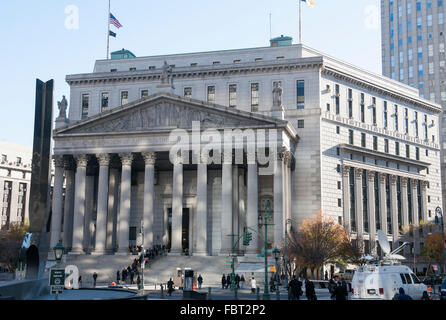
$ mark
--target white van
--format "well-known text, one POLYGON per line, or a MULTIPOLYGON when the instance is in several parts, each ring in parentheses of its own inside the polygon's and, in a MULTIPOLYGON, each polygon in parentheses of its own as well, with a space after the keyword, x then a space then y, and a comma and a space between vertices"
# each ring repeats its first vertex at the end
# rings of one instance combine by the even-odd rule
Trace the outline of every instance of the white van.
POLYGON ((353 276, 352 284, 353 294, 352 299, 385 300, 391 300, 395 295, 399 293, 399 288, 401 287, 406 291, 404 292, 415 300, 420 300, 423 298, 423 294, 427 295, 428 291, 426 285, 421 282, 408 266, 402 265, 371 264, 357 267, 353 276))

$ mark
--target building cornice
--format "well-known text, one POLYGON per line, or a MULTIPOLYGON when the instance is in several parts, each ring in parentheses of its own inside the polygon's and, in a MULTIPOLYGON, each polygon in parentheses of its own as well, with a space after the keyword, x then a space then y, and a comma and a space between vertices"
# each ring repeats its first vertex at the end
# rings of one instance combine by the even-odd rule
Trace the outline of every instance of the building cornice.
MULTIPOLYGON (((276 61, 254 62, 205 66, 183 67, 177 67, 173 69, 173 79, 180 79, 229 76, 276 72, 287 72, 305 69, 319 69, 322 67, 323 57, 309 57, 311 58, 285 59, 276 61)), ((121 82, 155 81, 159 81, 162 75, 162 69, 154 69, 156 70, 123 71, 100 73, 95 73, 68 75, 65 79, 70 86, 77 85, 82 85, 101 84, 121 82)))
POLYGON ((415 96, 411 96, 402 92, 395 91, 388 87, 384 87, 385 83, 382 84, 382 85, 370 82, 347 73, 340 70, 331 66, 324 64, 321 73, 330 76, 363 88, 369 91, 375 92, 379 95, 384 95, 400 101, 406 104, 419 107, 427 110, 433 113, 440 114, 442 110, 441 106, 423 99, 419 97, 415 96))

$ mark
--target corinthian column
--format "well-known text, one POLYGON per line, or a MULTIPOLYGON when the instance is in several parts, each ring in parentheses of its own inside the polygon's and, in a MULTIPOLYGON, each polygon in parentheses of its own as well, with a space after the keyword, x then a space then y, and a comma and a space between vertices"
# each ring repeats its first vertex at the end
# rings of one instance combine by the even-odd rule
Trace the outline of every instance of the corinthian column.
MULTIPOLYGON (((411 189, 412 197, 412 205, 413 223, 414 227, 418 227, 419 226, 418 205, 418 180, 412 179, 411 180, 411 185, 412 191, 411 189)), ((419 255, 420 253, 420 243, 419 234, 418 230, 416 230, 413 235, 414 239, 414 252, 419 255)))
POLYGON ((394 175, 390 175, 390 182, 391 204, 391 218, 392 226, 393 244, 394 248, 398 247, 399 231, 398 213, 397 202, 397 189, 396 191, 397 177, 394 175))
POLYGON ((109 181, 109 168, 110 156, 107 154, 101 154, 97 156, 100 168, 99 171, 98 189, 97 210, 96 229, 96 233, 95 254, 104 254, 106 249, 106 235, 107 221, 109 181))
POLYGON ((64 172, 64 163, 63 156, 57 154, 54 158, 55 171, 53 191, 52 206, 51 236, 50 247, 50 251, 61 239, 62 210, 63 206, 63 194, 64 172))
POLYGON ((88 159, 86 155, 76 155, 75 158, 77 165, 77 169, 75 179, 75 189, 74 210, 73 225, 73 229, 72 254, 79 254, 83 252, 84 221, 85 210, 86 184, 86 170, 88 159))
POLYGON ((407 231, 409 226, 409 222, 408 201, 408 193, 407 184, 408 180, 405 176, 400 178, 401 184, 401 192, 402 212, 402 224, 403 230, 407 231))
POLYGON ((283 227, 283 154, 284 150, 280 150, 277 155, 277 160, 275 161, 274 182, 274 246, 279 249, 282 245, 284 232, 283 227))
POLYGON ((368 190, 367 188, 368 195, 367 200, 368 198, 369 220, 369 234, 370 252, 375 255, 376 251, 376 227, 375 204, 375 172, 367 171, 368 190))
POLYGON ((142 153, 145 163, 144 195, 144 207, 143 211, 144 233, 144 248, 152 247, 153 243, 153 232, 154 210, 154 181, 156 154, 153 152, 148 152, 146 153, 142 153))
POLYGON ((355 171, 355 195, 356 197, 355 202, 356 206, 355 210, 356 214, 356 222, 357 236, 362 242, 364 231, 364 218, 363 213, 362 190, 362 178, 363 170, 359 168, 355 168, 354 173, 355 171))
POLYGON ((119 217, 119 232, 118 243, 119 245, 118 254, 123 255, 129 254, 129 234, 130 220, 131 198, 131 168, 133 159, 133 155, 130 153, 119 154, 122 163, 121 184, 120 210, 119 217))
POLYGON ((72 163, 69 159, 65 159, 64 167, 65 167, 66 186, 65 197, 64 212, 63 235, 63 244, 66 249, 71 249, 72 245, 72 241, 73 217, 73 206, 75 186, 74 187, 75 181, 75 174, 73 166, 72 168, 72 163))
POLYGON ((388 234, 387 215, 387 208, 386 187, 386 181, 387 175, 382 173, 379 173, 379 194, 380 200, 379 198, 380 210, 380 223, 381 229, 386 235, 388 234))
POLYGON ((343 224, 347 231, 350 236, 352 229, 351 228, 350 209, 350 183, 349 179, 350 175, 350 167, 348 166, 343 165, 342 167, 343 187, 343 224))
POLYGON ((252 233, 252 239, 249 245, 246 249, 246 254, 254 254, 258 253, 258 238, 257 234, 258 230, 258 167, 255 158, 255 152, 249 153, 250 150, 248 150, 248 161, 247 184, 247 227, 253 229, 248 231, 252 233))
POLYGON ((182 226, 183 204, 183 164, 179 162, 174 164, 173 173, 172 198, 172 216, 171 239, 171 246, 170 255, 178 255, 182 253, 182 226))
POLYGON ((206 255, 207 251, 206 249, 207 235, 207 175, 208 155, 202 153, 201 158, 201 162, 197 166, 197 197, 196 226, 197 238, 196 249, 193 255, 199 255, 201 256, 206 255))
POLYGON ((222 183, 221 216, 221 254, 227 254, 231 252, 231 239, 230 235, 232 234, 232 154, 228 154, 224 153, 223 159, 222 170, 222 183))

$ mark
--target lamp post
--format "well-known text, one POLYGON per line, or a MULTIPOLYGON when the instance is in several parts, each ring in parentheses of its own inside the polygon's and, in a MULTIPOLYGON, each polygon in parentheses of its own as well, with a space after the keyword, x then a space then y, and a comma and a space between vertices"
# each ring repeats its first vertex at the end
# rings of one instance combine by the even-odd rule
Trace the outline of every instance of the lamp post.
POLYGON ((280 256, 280 250, 276 248, 273 250, 276 266, 276 280, 277 284, 276 293, 276 299, 279 300, 280 300, 280 293, 279 284, 280 279, 278 275, 279 270, 278 261, 278 260, 280 256))
POLYGON ((264 290, 263 299, 266 300, 270 300, 270 296, 268 286, 268 264, 267 260, 268 248, 267 234, 268 230, 268 225, 274 225, 268 223, 268 219, 272 217, 271 207, 271 203, 269 199, 266 202, 266 211, 263 223, 258 222, 260 226, 265 226, 264 248, 264 252, 265 274, 265 279, 264 290))
MULTIPOLYGON (((61 241, 59 241, 59 242, 53 249, 56 261, 56 268, 58 268, 60 267, 60 263, 65 249, 61 241)), ((58 300, 58 294, 59 296, 58 290, 55 295, 55 300, 58 300)))
MULTIPOLYGON (((284 247, 283 252, 284 262, 285 278, 287 291, 288 289, 289 280, 288 276, 287 261, 288 260, 286 251, 287 249, 287 240, 288 236, 287 229, 288 231, 287 225, 290 224, 291 226, 292 221, 291 219, 287 219, 285 223, 285 230, 284 247)), ((290 231, 292 231, 291 229, 290 227, 290 231)))
POLYGON ((144 247, 144 223, 145 222, 141 221, 141 227, 140 231, 141 235, 141 281, 139 289, 144 291, 144 274, 145 266, 144 247))
POLYGON ((441 207, 437 207, 435 210, 436 213, 435 218, 435 222, 436 224, 440 223, 442 235, 442 237, 443 245, 442 243, 443 248, 444 260, 443 273, 445 273, 446 275, 446 248, 445 237, 444 222, 444 218, 443 216, 441 207), (441 220, 439 221, 438 215, 440 216, 441 220))

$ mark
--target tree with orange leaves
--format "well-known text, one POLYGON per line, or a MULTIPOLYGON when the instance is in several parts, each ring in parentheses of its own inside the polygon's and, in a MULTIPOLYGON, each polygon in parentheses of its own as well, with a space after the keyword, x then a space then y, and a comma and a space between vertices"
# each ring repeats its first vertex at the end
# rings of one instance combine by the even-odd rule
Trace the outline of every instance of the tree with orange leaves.
POLYGON ((435 233, 431 234, 426 237, 424 245, 421 250, 422 255, 428 260, 428 266, 426 274, 429 270, 432 263, 436 263, 440 266, 440 270, 444 260, 443 240, 442 235, 439 231, 435 233))
POLYGON ((342 225, 329 218, 324 218, 321 211, 317 216, 312 219, 304 220, 298 230, 290 233, 287 251, 296 264, 305 268, 309 268, 314 276, 318 276, 318 272, 325 264, 333 262, 333 263, 342 258, 343 250, 348 239, 347 234, 342 225))

